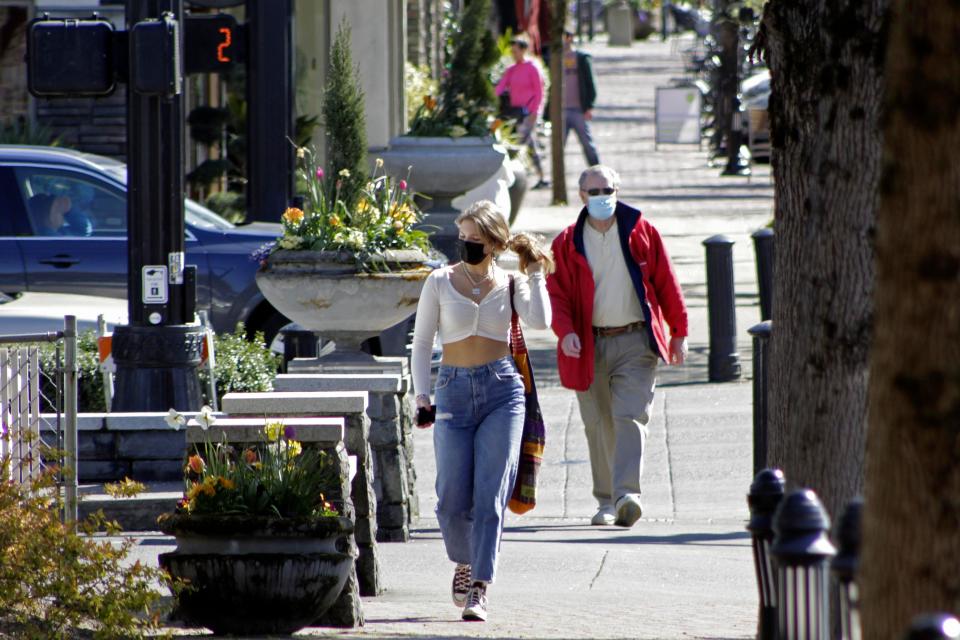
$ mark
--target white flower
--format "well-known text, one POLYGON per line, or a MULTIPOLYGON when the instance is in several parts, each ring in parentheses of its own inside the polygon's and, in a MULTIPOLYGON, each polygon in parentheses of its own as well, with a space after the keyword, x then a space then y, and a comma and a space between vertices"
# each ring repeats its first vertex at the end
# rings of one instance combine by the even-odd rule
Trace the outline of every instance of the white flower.
POLYGON ((466 111, 461 108, 456 111, 457 118, 458 117, 463 119, 466 115, 466 111))
POLYGON ((296 153, 297 158, 299 159, 303 159, 306 155, 306 148, 304 147, 298 147, 296 153))
POLYGON ((355 250, 362 250, 365 246, 365 235, 360 231, 355 229, 348 231, 344 240, 344 244, 355 250))
POLYGON ((173 408, 170 408, 168 414, 164 419, 168 426, 175 430, 179 430, 186 422, 185 417, 173 408))
POLYGON ((278 244, 282 249, 295 249, 299 247, 301 242, 298 238, 287 236, 285 236, 279 239, 278 244))
POLYGON ((201 427, 204 431, 208 430, 211 425, 217 420, 213 413, 213 409, 209 405, 204 405, 200 411, 196 418, 201 427))
POLYGON ((467 130, 463 126, 455 125, 450 128, 450 136, 454 138, 458 138, 467 135, 467 130))
POLYGON ((380 168, 384 166, 384 162, 382 158, 376 158, 375 164, 376 168, 380 168))
POLYGON ((345 168, 340 170, 338 175, 341 177, 345 178, 349 178, 351 174, 350 173, 349 169, 345 168))

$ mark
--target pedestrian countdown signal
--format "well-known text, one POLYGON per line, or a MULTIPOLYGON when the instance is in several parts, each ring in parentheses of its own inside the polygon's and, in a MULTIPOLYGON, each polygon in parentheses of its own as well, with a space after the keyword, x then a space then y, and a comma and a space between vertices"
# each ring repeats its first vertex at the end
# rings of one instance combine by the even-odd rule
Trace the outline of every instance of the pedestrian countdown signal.
POLYGON ((227 71, 235 64, 244 61, 242 41, 243 34, 234 17, 228 14, 201 14, 187 16, 184 21, 184 74, 203 73, 215 73, 227 71))

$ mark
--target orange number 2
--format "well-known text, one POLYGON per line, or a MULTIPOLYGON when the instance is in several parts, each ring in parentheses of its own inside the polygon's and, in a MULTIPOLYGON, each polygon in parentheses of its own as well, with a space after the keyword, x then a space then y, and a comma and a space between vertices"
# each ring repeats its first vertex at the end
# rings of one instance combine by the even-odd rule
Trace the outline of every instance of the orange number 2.
POLYGON ((230 28, 226 27, 223 27, 218 30, 223 36, 223 41, 217 46, 217 60, 221 62, 229 62, 231 58, 224 53, 232 44, 232 32, 230 28))

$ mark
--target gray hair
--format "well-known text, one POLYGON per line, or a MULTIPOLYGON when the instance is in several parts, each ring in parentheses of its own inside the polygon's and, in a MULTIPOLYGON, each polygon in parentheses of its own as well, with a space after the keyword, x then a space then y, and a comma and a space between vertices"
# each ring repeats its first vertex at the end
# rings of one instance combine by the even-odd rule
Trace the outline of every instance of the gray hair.
POLYGON ((588 177, 595 175, 604 176, 614 189, 619 189, 621 181, 619 174, 613 169, 605 165, 597 164, 585 169, 581 174, 579 180, 579 190, 584 191, 584 185, 588 177))

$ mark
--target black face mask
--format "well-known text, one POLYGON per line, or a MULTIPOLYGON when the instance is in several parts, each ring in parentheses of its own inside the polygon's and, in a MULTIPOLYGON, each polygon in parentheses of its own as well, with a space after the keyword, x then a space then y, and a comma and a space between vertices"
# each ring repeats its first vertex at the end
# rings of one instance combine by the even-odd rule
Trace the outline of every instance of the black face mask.
POLYGON ((463 262, 472 265, 477 265, 483 262, 486 257, 484 250, 484 244, 461 239, 458 240, 459 248, 459 253, 463 262))

